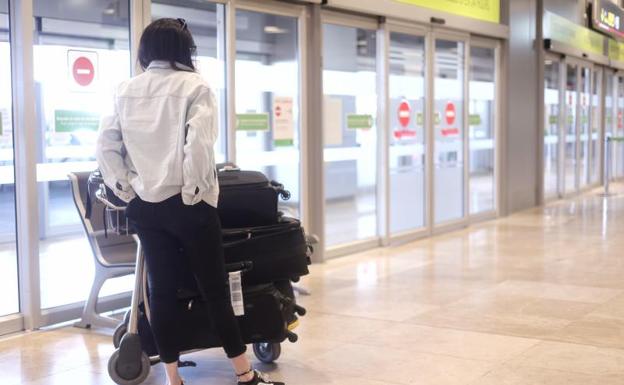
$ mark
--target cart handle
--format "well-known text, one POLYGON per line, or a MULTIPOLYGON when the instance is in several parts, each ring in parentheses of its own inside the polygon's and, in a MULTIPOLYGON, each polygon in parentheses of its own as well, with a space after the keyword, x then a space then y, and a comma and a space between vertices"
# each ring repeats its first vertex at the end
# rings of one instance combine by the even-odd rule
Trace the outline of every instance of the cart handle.
POLYGON ((101 202, 107 207, 110 209, 120 211, 124 210, 127 208, 124 206, 118 206, 110 202, 106 197, 102 189, 99 189, 95 194, 96 198, 101 202))

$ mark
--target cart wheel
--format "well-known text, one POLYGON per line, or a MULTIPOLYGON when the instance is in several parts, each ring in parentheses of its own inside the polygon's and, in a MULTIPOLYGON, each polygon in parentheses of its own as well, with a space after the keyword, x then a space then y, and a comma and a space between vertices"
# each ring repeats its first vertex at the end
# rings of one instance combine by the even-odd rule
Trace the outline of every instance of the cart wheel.
POLYGON ((280 343, 253 343, 253 349, 254 353, 258 360, 264 363, 269 364, 273 363, 280 357, 281 353, 281 347, 280 343))
POLYGON ((141 358, 141 365, 140 372, 133 378, 125 378, 119 370, 119 350, 116 350, 110 358, 108 362, 108 371, 109 375, 113 381, 117 384, 122 385, 136 385, 140 384, 145 381, 149 374, 151 365, 149 357, 146 354, 142 353, 141 358))
POLYGON ((127 333, 128 328, 127 323, 124 322, 117 326, 117 327, 114 332, 113 337, 113 344, 116 349, 118 349, 120 345, 122 337, 127 333))

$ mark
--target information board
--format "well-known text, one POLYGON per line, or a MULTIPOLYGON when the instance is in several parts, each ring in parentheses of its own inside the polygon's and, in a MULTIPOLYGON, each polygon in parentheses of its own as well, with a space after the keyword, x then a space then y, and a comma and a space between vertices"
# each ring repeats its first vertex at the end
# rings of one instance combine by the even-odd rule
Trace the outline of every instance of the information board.
POLYGON ((594 6, 592 12, 592 27, 595 29, 615 37, 624 38, 624 9, 616 4, 606 0, 594 0, 594 6))

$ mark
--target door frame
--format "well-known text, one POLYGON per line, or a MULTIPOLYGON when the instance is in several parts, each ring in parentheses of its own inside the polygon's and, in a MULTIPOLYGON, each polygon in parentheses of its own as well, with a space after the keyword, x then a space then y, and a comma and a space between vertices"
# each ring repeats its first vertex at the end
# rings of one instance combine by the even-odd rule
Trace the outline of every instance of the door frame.
POLYGON ((470 65, 469 49, 471 38, 470 34, 439 28, 433 28, 428 35, 430 51, 429 59, 430 75, 427 81, 428 87, 431 91, 429 98, 432 102, 430 108, 429 123, 426 128, 430 134, 428 139, 430 151, 431 161, 428 166, 431 177, 431 181, 428 191, 432 200, 428 221, 432 227, 432 234, 439 234, 468 226, 469 222, 469 184, 468 153, 469 149, 468 132, 468 108, 469 104, 468 100, 469 96, 468 87, 469 87, 468 76, 470 65), (435 62, 435 44, 436 40, 456 41, 464 44, 463 83, 463 125, 462 129, 463 137, 463 165, 464 169, 463 198, 463 213, 462 217, 457 219, 436 223, 435 218, 435 206, 436 202, 435 187, 435 166, 433 161, 433 157, 435 152, 435 124, 434 120, 435 110, 435 73, 436 69, 435 62))
POLYGON ((433 203, 429 188, 432 180, 429 165, 432 159, 429 137, 431 134, 428 129, 430 118, 430 110, 432 104, 428 79, 430 70, 429 59, 431 49, 429 36, 431 28, 420 25, 416 25, 393 19, 387 19, 381 25, 381 29, 384 33, 384 41, 388 49, 384 54, 388 62, 385 71, 381 77, 380 81, 384 82, 387 88, 382 96, 384 100, 384 109, 386 113, 384 124, 384 135, 386 139, 386 166, 384 172, 387 178, 386 191, 386 235, 384 244, 399 244, 428 237, 431 233, 430 211, 433 203), (391 192, 389 162, 389 155, 390 145, 389 140, 391 128, 389 107, 391 103, 389 89, 390 84, 389 57, 390 37, 391 33, 397 33, 424 38, 425 69, 424 90, 425 100, 423 113, 425 138, 424 146, 425 150, 424 183, 424 226, 419 228, 411 229, 393 233, 390 230, 391 215, 390 210, 390 196, 391 192))
MULTIPOLYGON (((236 12, 240 10, 286 17, 297 18, 297 55, 299 92, 297 100, 299 115, 298 119, 299 125, 299 173, 298 177, 299 187, 299 203, 300 217, 304 227, 309 227, 310 216, 313 212, 308 195, 308 180, 304 176, 311 166, 306 145, 309 133, 308 126, 308 106, 307 35, 307 8, 303 5, 283 2, 272 0, 233 0, 234 7, 230 9, 235 13, 231 16, 229 26, 236 22, 236 12)), ((236 47, 237 38, 235 24, 233 28, 229 28, 226 33, 227 49, 228 75, 231 79, 228 83, 229 89, 228 96, 228 119, 230 123, 227 128, 228 134, 228 159, 232 162, 237 163, 236 136, 236 94, 237 90, 235 86, 236 69, 235 67, 237 54, 236 47)))
MULTIPOLYGON (((563 61, 565 77, 563 77, 564 85, 563 89, 564 93, 564 102, 563 107, 564 111, 564 120, 563 124, 564 128, 562 134, 563 142, 562 144, 563 150, 561 159, 564 167, 563 174, 563 183, 562 198, 570 198, 578 195, 587 190, 588 186, 581 186, 581 138, 581 83, 582 79, 581 72, 586 67, 593 75, 594 63, 573 57, 565 57, 563 61), (567 192, 565 180, 565 163, 566 159, 565 152, 565 147, 567 144, 567 122, 565 117, 569 108, 565 100, 565 93, 568 92, 566 83, 567 77, 567 65, 576 66, 576 104, 574 107, 576 116, 575 123, 575 135, 576 139, 575 148, 575 183, 573 191, 567 192)), ((590 95, 593 85, 593 80, 590 75, 589 83, 590 95)), ((591 122, 591 107, 587 118, 591 122)), ((589 156, 588 147, 585 152, 589 156)))
MULTIPOLYGON (((383 48, 383 42, 380 43, 379 38, 381 27, 379 18, 371 16, 355 15, 332 10, 322 9, 320 14, 321 22, 321 53, 325 44, 323 26, 328 24, 368 30, 377 33, 376 72, 376 85, 377 105, 376 118, 377 134, 376 155, 377 159, 376 178, 377 182, 376 197, 376 222, 377 232, 375 236, 336 245, 325 246, 324 259, 329 259, 371 249, 382 245, 387 242, 386 224, 380 225, 380 220, 387 217, 386 190, 387 183, 385 165, 386 149, 382 147, 385 142, 383 135, 386 131, 384 122, 383 111, 379 107, 384 103, 382 96, 385 91, 380 86, 380 68, 384 68, 385 54, 385 48, 380 51, 380 44, 383 48)), ((323 176, 322 180, 325 184, 325 163, 323 154, 320 165, 315 166, 323 168, 319 171, 323 176)), ((323 196, 322 207, 316 209, 325 212, 326 208, 326 201, 323 196)), ((322 238, 326 236, 326 221, 324 218, 322 238)), ((322 154, 326 149, 323 143, 322 154)))
MULTIPOLYGON (((565 94, 563 90, 565 87, 565 58, 561 55, 550 52, 545 52, 543 59, 543 63, 541 65, 545 67, 546 61, 550 61, 554 64, 556 63, 558 70, 557 88, 558 92, 558 104, 559 108, 557 112, 557 130, 556 134, 558 139, 557 148, 556 186, 555 193, 551 196, 547 196, 546 192, 545 169, 545 162, 544 153, 546 145, 544 138, 546 123, 547 112, 545 108, 545 98, 541 108, 543 112, 543 120, 540 125, 542 128, 540 133, 542 148, 542 163, 540 167, 542 176, 541 180, 542 189, 541 198, 542 204, 546 204, 563 198, 563 181, 562 176, 563 172, 562 157, 563 159, 562 133, 565 128, 564 119, 565 121, 565 114, 563 106, 565 102, 565 94)), ((542 93, 545 93, 545 75, 542 87, 542 93)))
MULTIPOLYGON (((501 211, 500 206, 501 187, 504 176, 501 171, 501 133, 502 121, 501 117, 503 100, 501 83, 502 77, 501 41, 495 39, 480 37, 471 37, 468 54, 471 58, 471 51, 472 47, 477 47, 491 49, 494 51, 494 63, 495 67, 494 86, 495 87, 494 94, 495 101, 494 106, 495 111, 494 128, 494 208, 485 212, 470 214, 470 204, 468 208, 470 223, 493 219, 499 216, 501 211)), ((470 173, 470 153, 468 153, 468 171, 470 173)), ((468 91, 469 93, 470 75, 470 70, 467 75, 468 79, 468 91)), ((468 197, 470 197, 470 182, 468 182, 468 197)), ((468 109, 470 105, 470 98, 468 101, 468 109)), ((470 145, 470 138, 468 138, 468 145, 470 145)), ((467 125, 469 135, 469 124, 467 125)))
POLYGON ((590 121, 590 154, 590 158, 588 180, 588 190, 599 186, 602 180, 602 170, 603 149, 605 126, 604 116, 605 102, 605 94, 604 89, 605 81, 606 67, 599 65, 595 65, 591 73, 592 79, 591 98, 590 109, 591 107, 590 121), (594 154, 593 137, 593 124, 595 118, 593 108, 593 98, 597 96, 598 106, 596 107, 598 130, 598 145, 596 146, 597 154, 594 154), (591 173, 595 170, 599 171, 595 181, 592 181, 591 173), (595 93, 594 92, 594 87, 598 87, 595 93), (595 77, 598 74, 597 82, 595 77), (595 162, 599 162, 596 167, 595 162))

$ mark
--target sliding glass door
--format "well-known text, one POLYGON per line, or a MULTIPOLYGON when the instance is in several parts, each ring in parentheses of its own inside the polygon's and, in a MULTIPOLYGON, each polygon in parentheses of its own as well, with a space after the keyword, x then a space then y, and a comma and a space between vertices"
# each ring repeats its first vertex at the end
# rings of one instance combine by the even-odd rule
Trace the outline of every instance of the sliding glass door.
POLYGON ((13 128, 12 117, 11 63, 9 33, 8 0, 0 0, 0 84, 4 85, 0 90, 0 219, 0 273, 0 317, 19 312, 18 278, 16 244, 15 195, 14 170, 13 128))

